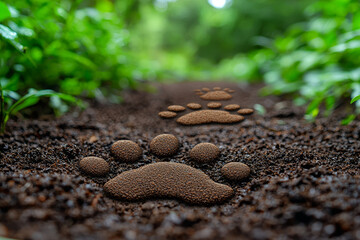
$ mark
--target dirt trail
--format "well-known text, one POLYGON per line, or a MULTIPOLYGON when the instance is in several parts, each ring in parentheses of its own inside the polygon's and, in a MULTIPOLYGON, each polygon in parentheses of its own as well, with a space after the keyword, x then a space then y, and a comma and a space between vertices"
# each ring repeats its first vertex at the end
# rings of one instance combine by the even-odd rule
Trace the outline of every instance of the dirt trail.
POLYGON ((127 92, 125 96, 126 102, 120 105, 96 105, 80 113, 71 113, 59 119, 11 121, 8 126, 8 133, 0 138, 0 236, 22 239, 228 239, 326 239, 334 236, 343 239, 360 239, 360 145, 359 140, 360 130, 359 119, 347 126, 340 126, 339 121, 346 115, 345 106, 338 109, 331 118, 317 120, 314 124, 302 121, 303 109, 292 106, 291 102, 277 97, 258 97, 259 86, 241 86, 230 83, 180 83, 171 85, 158 85, 158 92, 154 94, 139 92, 127 92), (173 200, 152 200, 134 203, 122 202, 104 196, 102 187, 105 182, 125 171, 160 161, 167 161, 183 163, 201 170, 216 182, 231 186, 235 191, 235 196, 225 204, 210 206, 192 206, 173 200), (165 120, 158 118, 158 112, 166 110, 167 106, 174 104, 185 106, 192 101, 206 106, 207 101, 201 100, 192 90, 199 88, 216 86, 234 89, 233 98, 222 103, 234 103, 246 108, 258 103, 268 109, 265 117, 258 114, 247 117, 240 124, 222 125, 181 126, 173 119, 165 120), (136 163, 128 164, 116 162, 110 154, 111 143, 121 139, 129 139, 139 144, 143 151, 143 159, 136 163), (171 158, 158 158, 149 151, 149 144, 152 138, 163 133, 172 133, 182 142, 179 152, 171 158), (91 155, 101 157, 110 163, 110 174, 105 177, 94 178, 83 175, 79 170, 78 163, 81 158, 91 155), (197 143, 210 142, 222 149, 220 159, 211 164, 199 164, 189 159, 189 152, 197 143), (220 170, 223 165, 235 161, 245 163, 252 169, 249 179, 239 183, 229 182, 221 174, 220 170))

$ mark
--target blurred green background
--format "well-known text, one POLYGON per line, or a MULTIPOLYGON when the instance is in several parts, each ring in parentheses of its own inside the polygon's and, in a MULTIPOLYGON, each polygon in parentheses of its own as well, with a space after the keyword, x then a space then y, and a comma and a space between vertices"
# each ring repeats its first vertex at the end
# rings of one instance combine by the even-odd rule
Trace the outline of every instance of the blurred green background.
MULTIPOLYGON (((5 105, 11 105, 31 89, 50 89, 75 96, 89 97, 119 103, 122 89, 135 89, 150 81, 168 82, 202 80, 225 80, 243 82, 266 82, 262 94, 289 94, 297 105, 308 104, 306 118, 313 119, 319 114, 319 107, 324 106, 326 116, 339 104, 339 100, 354 98, 360 94, 360 2, 355 0, 160 0, 54 0, 0 0, 0 81, 5 105)), ((59 98, 53 97, 50 102, 58 114, 67 110, 66 104, 59 98)), ((348 123, 359 113, 356 109, 343 123, 348 123)))

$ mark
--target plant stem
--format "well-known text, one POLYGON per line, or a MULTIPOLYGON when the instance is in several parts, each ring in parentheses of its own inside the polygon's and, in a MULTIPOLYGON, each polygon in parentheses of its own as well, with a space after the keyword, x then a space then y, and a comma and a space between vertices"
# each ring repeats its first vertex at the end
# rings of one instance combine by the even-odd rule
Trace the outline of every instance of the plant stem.
POLYGON ((3 134, 5 131, 5 120, 4 107, 5 107, 3 91, 1 84, 0 85, 0 126, 1 124, 0 129, 0 134, 3 134))

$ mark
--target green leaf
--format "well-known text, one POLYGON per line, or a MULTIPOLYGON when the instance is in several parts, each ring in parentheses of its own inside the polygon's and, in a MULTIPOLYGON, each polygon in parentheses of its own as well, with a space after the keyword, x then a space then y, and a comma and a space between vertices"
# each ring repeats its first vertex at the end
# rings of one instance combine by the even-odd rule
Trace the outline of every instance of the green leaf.
POLYGON ((11 15, 11 14, 7 6, 4 2, 0 1, 0 21, 2 21, 12 16, 11 15))
POLYGON ((340 124, 344 125, 348 125, 349 124, 355 119, 356 115, 354 114, 352 114, 348 116, 340 122, 342 123, 340 124))
POLYGON ((7 40, 13 40, 17 38, 17 33, 11 30, 11 29, 4 25, 0 24, 0 35, 7 40))
POLYGON ((332 111, 334 108, 336 101, 336 100, 335 96, 329 95, 331 96, 326 97, 325 99, 325 103, 326 109, 324 114, 325 116, 329 116, 332 111))
POLYGON ((360 40, 353 40, 351 41, 350 41, 346 43, 342 43, 331 48, 330 50, 333 52, 343 52, 347 50, 355 49, 359 49, 360 47, 360 40))
POLYGON ((38 91, 34 89, 30 89, 28 94, 27 94, 21 98, 12 106, 10 108, 8 111, 8 115, 14 114, 19 111, 35 104, 39 101, 40 97, 44 97, 57 96, 64 100, 72 102, 74 102, 77 100, 73 97, 65 94, 54 92, 56 91, 50 90, 42 90, 38 91))
POLYGON ((319 106, 321 103, 323 99, 322 97, 317 97, 309 104, 306 111, 306 115, 305 118, 309 120, 315 119, 319 113, 319 106))
POLYGON ((62 51, 58 51, 51 54, 62 58, 67 58, 71 60, 75 61, 89 68, 89 69, 96 70, 97 68, 97 67, 92 61, 87 58, 72 52, 63 50, 62 51))
POLYGON ((4 96, 12 99, 17 100, 20 98, 20 95, 14 91, 9 90, 5 90, 4 88, 3 92, 4 96))
POLYGON ((70 95, 61 93, 57 93, 56 96, 63 100, 74 103, 77 102, 77 99, 74 97, 70 95))
POLYGON ((11 30, 11 29, 4 25, 0 24, 0 36, 1 36, 12 45, 19 51, 22 53, 25 53, 26 50, 25 47, 18 42, 16 41, 17 35, 17 33, 11 30))
POLYGON ((351 102, 351 104, 354 103, 356 101, 360 100, 360 95, 359 95, 355 97, 351 100, 350 104, 351 102))
POLYGON ((254 107, 255 110, 259 115, 264 116, 266 113, 266 111, 265 107, 259 104, 255 104, 254 107))
POLYGON ((30 96, 32 97, 29 97, 21 102, 21 104, 19 104, 14 108, 12 109, 11 114, 15 114, 19 111, 23 109, 31 106, 36 104, 40 99, 41 98, 34 96, 30 96))

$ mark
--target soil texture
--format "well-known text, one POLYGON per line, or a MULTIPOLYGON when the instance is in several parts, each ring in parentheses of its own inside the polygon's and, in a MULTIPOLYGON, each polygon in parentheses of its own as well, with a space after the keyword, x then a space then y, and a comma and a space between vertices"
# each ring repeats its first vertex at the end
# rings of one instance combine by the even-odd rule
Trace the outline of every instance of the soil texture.
POLYGON ((60 118, 44 118, 10 121, 5 135, 0 137, 0 236, 19 239, 222 239, 360 239, 360 129, 359 118, 347 126, 342 126, 339 121, 346 116, 348 105, 342 105, 328 118, 321 118, 312 123, 303 120, 304 109, 294 106, 287 99, 276 97, 259 97, 258 92, 261 86, 250 86, 227 83, 194 82, 165 85, 156 85, 157 92, 153 94, 139 91, 131 91, 124 93, 125 102, 119 105, 111 104, 94 104, 82 112, 72 112, 60 118), (104 193, 103 184, 123 172, 157 162, 174 162, 188 165, 204 172, 215 182, 229 186, 234 189, 234 196, 220 205, 205 206, 188 204, 172 199, 150 199, 145 201, 127 202, 114 199, 104 193), (185 126, 176 123, 176 118, 195 110, 189 109, 178 113, 178 117, 164 120, 158 116, 159 112, 166 111, 168 106, 177 105, 185 106, 189 103, 198 103, 205 107, 209 101, 204 100, 192 90, 217 87, 233 89, 232 98, 222 101, 222 105, 238 104, 243 108, 254 108, 254 104, 262 104, 267 111, 264 116, 256 112, 240 123, 185 126), (180 147, 175 155, 168 157, 158 157, 150 151, 150 142, 157 134, 174 134, 180 142, 180 147), (125 163, 118 160, 111 153, 111 145, 118 140, 132 140, 142 148, 142 157, 135 162, 125 163), (79 167, 79 161, 88 155, 105 159, 110 164, 110 173, 103 177, 94 177, 83 173, 79 167), (212 143, 220 149, 220 157, 214 161, 203 163, 190 160, 189 152, 194 146, 204 142, 212 143), (228 181, 221 173, 221 168, 229 162, 241 162, 251 167, 250 176, 240 181, 228 181))

